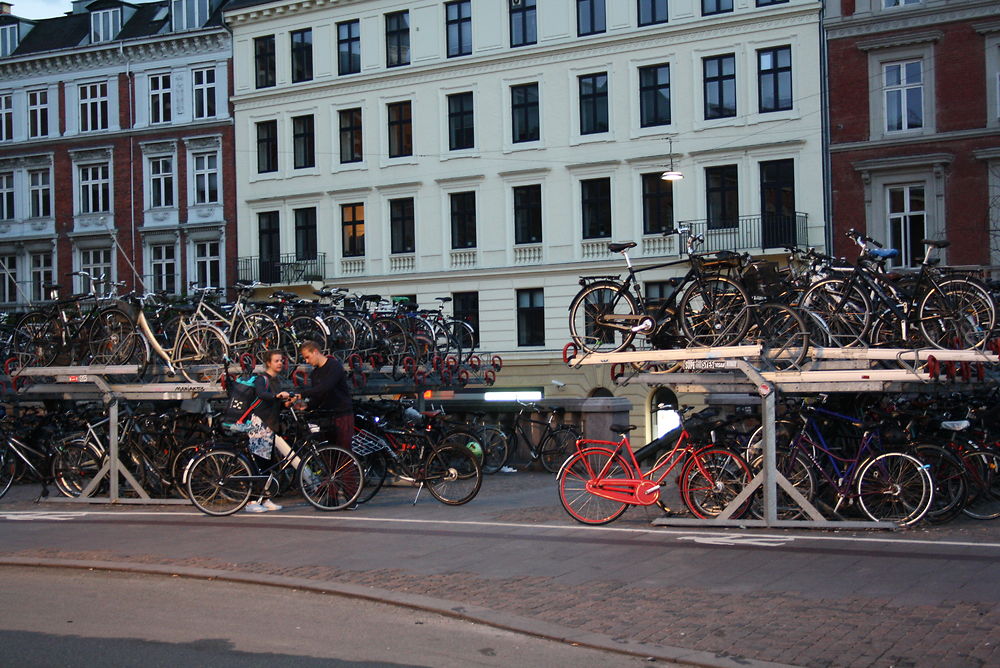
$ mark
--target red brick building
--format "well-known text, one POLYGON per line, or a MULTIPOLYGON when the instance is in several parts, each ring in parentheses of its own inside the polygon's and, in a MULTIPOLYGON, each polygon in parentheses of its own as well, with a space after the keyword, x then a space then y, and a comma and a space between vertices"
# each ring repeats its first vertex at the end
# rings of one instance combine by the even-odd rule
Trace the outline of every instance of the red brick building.
POLYGON ((221 0, 132 4, 115 0, 77 0, 65 16, 33 21, 10 14, 10 6, 0 3, 0 180, 0 305, 9 307, 46 298, 45 283, 58 282, 65 294, 89 289, 87 280, 69 273, 82 271, 126 282, 128 287, 182 294, 190 281, 223 286, 235 276, 234 143, 229 97, 231 92, 231 40, 221 21, 221 0))
POLYGON ((843 233, 853 227, 902 251, 898 264, 912 265, 922 258, 922 238, 946 238, 953 243, 943 254, 950 264, 1000 264, 1000 5, 994 0, 839 0, 828 3, 826 21, 828 75, 832 243, 836 253, 853 257, 856 253, 843 233))

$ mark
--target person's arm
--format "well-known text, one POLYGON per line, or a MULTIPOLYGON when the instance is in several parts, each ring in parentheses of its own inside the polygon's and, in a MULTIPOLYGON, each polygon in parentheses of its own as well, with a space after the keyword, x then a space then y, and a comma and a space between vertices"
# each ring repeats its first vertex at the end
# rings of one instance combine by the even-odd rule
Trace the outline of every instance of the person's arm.
POLYGON ((258 397, 265 401, 277 401, 278 399, 277 395, 272 388, 277 384, 272 383, 263 375, 257 375, 254 380, 254 386, 258 397))
POLYGON ((338 371, 342 374, 344 373, 342 367, 333 366, 326 372, 326 367, 332 364, 341 364, 335 360, 329 360, 322 368, 325 372, 316 379, 316 374, 319 369, 314 370, 309 387, 300 389, 296 394, 302 397, 307 398, 322 396, 333 392, 336 388, 337 382, 338 371))

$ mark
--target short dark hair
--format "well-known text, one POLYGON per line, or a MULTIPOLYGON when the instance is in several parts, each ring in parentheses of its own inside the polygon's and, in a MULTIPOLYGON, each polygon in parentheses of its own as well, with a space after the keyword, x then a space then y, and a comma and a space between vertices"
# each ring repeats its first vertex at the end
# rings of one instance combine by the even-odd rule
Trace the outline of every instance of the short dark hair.
POLYGON ((274 356, 279 355, 284 357, 284 352, 281 350, 272 349, 264 352, 263 355, 263 360, 264 364, 270 363, 274 356))
POLYGON ((312 340, 306 340, 300 347, 300 353, 310 352, 308 351, 322 352, 320 346, 316 341, 312 340))

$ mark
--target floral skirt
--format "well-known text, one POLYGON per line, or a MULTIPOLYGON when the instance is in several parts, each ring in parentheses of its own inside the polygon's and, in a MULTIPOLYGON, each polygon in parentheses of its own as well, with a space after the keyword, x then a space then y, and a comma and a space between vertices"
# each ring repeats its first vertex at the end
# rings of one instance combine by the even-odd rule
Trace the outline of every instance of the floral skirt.
POLYGON ((271 459, 275 433, 261 421, 259 417, 253 415, 250 419, 250 428, 248 432, 249 440, 249 449, 251 453, 264 459, 271 459))

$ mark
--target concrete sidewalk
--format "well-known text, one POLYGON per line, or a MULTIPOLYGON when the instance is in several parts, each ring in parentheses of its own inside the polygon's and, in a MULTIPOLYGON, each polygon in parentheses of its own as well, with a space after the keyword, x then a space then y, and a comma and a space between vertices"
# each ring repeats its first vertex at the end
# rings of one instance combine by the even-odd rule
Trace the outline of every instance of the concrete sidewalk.
POLYGON ((481 495, 465 507, 446 507, 425 496, 413 507, 413 488, 388 488, 358 512, 323 514, 298 505, 273 514, 209 518, 182 507, 151 508, 29 503, 24 488, 0 502, 5 538, 0 554, 7 563, 55 563, 181 573, 199 577, 229 577, 357 595, 433 610, 538 635, 702 665, 732 665, 749 659, 807 666, 991 665, 1000 661, 994 638, 1000 615, 1000 588, 994 575, 1000 555, 994 524, 961 521, 947 527, 861 535, 843 532, 682 530, 649 527, 659 509, 633 509, 607 530, 573 524, 559 506, 551 475, 520 473, 486 478, 481 495))

